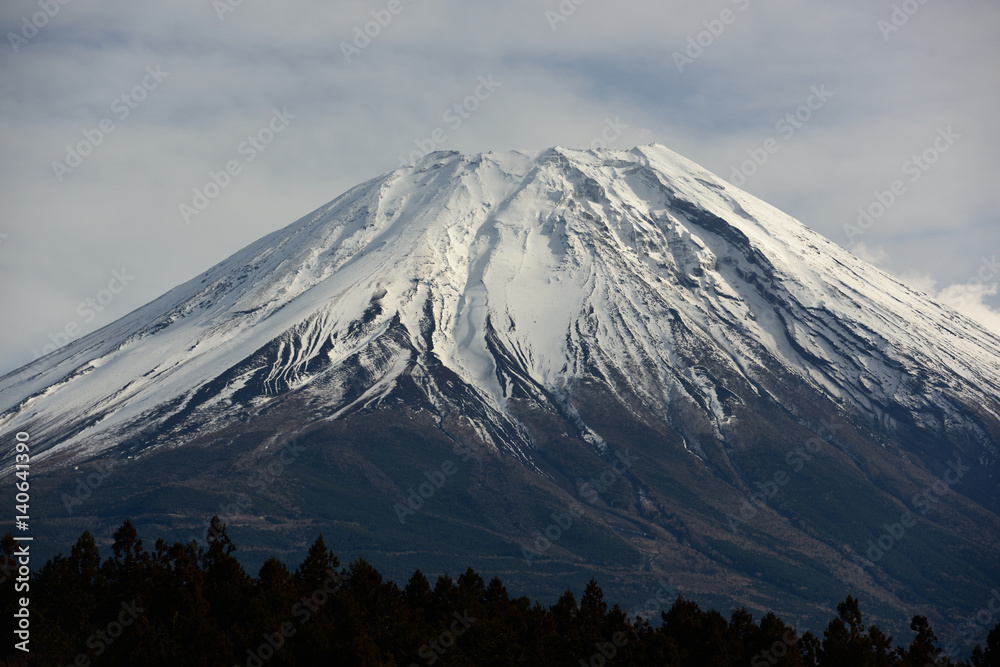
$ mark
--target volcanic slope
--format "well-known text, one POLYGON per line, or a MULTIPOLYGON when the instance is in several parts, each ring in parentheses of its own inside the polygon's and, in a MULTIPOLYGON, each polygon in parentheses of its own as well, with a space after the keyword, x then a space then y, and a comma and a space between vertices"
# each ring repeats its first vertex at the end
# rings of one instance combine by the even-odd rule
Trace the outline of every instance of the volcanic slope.
POLYGON ((660 145, 623 151, 563 149, 466 155, 443 151, 359 185, 310 215, 262 239, 139 310, 0 379, 0 429, 29 432, 51 541, 74 538, 85 515, 107 532, 126 515, 152 530, 185 537, 202 532, 208 515, 222 513, 251 558, 298 550, 321 529, 342 556, 366 554, 389 572, 476 565, 546 596, 598 574, 605 587, 640 602, 668 575, 686 592, 727 608, 735 602, 823 619, 848 590, 870 598, 877 615, 894 623, 921 612, 948 624, 981 608, 981 592, 1000 582, 1000 479, 1000 340, 997 335, 893 279, 784 214, 660 145))

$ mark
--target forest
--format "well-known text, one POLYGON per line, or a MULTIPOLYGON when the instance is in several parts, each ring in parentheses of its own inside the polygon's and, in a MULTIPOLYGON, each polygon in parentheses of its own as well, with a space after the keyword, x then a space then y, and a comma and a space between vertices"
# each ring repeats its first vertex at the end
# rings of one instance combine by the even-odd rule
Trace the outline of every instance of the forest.
POLYGON ((568 589, 551 607, 509 594, 499 577, 487 582, 470 568, 454 579, 445 573, 432 582, 418 569, 403 588, 383 577, 368 561, 359 558, 344 568, 319 535, 294 572, 276 558, 266 560, 255 577, 244 571, 222 521, 212 518, 206 544, 157 541, 149 551, 128 519, 115 532, 111 555, 102 561, 94 536, 85 531, 67 555, 51 558, 30 579, 30 654, 13 649, 18 595, 11 584, 16 567, 14 535, 8 533, 0 542, 4 584, 2 590, 3 617, 9 627, 0 665, 121 666, 364 666, 524 666, 610 667, 619 665, 793 667, 923 667, 949 664, 964 667, 1000 667, 1000 623, 985 633, 968 662, 949 662, 925 616, 914 616, 910 626, 915 635, 907 645, 898 645, 874 624, 866 625, 857 599, 847 594, 820 636, 799 632, 771 612, 757 620, 743 607, 728 616, 679 596, 657 619, 634 618, 607 600, 593 578, 579 597, 568 589))

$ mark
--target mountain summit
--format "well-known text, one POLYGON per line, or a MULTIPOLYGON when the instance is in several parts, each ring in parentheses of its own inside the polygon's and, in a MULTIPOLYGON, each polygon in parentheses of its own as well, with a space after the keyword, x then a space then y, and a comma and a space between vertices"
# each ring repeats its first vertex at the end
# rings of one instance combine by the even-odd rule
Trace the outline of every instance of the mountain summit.
MULTIPOLYGON (((229 517, 231 526, 257 536, 261 552, 322 526, 334 526, 349 552, 376 554, 405 571, 414 553, 467 562, 470 555, 523 575, 544 593, 589 570, 603 570, 637 599, 645 599, 649 581, 668 573, 695 593, 821 616, 847 585, 879 602, 884 618, 905 617, 915 606, 948 620, 978 610, 975 594, 1000 581, 995 553, 1000 545, 1000 338, 871 266, 784 214, 658 144, 623 151, 563 149, 469 155, 442 151, 355 187, 322 208, 261 240, 104 329, 0 378, 0 429, 30 432, 34 460, 58 499, 79 486, 72 474, 102 462, 114 470, 89 491, 115 500, 85 507, 112 526, 115 512, 145 516, 151 526, 184 531, 241 493, 252 503, 229 517), (294 440, 296 455, 261 489, 248 481, 294 440)), ((62 502, 50 509, 68 523, 62 502)))

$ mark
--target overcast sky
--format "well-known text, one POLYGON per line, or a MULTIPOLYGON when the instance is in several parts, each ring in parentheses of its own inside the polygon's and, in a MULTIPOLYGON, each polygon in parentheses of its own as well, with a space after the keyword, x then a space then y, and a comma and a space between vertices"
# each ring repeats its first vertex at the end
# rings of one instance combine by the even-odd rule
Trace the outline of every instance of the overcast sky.
POLYGON ((409 0, 266 2, 262 0, 177 0, 141 3, 112 0, 5 0, 0 13, 0 282, 0 375, 30 361, 50 344, 96 330, 206 269, 264 234, 285 226, 360 182, 390 170, 417 150, 452 149, 468 152, 567 146, 663 144, 779 208, 836 242, 1000 330, 996 284, 1000 279, 997 186, 1000 3, 975 0, 882 0, 735 0, 699 1, 545 0, 492 2, 409 0), (858 227, 859 206, 876 214, 858 227))

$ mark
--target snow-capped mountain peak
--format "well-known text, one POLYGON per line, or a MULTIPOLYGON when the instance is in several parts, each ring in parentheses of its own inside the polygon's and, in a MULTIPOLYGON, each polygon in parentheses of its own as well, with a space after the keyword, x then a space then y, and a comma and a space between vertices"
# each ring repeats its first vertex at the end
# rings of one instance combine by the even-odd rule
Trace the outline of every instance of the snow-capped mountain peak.
POLYGON ((492 419, 516 424, 507 401, 519 392, 559 398, 576 381, 596 375, 627 387, 660 413, 681 395, 706 407, 721 438, 733 413, 725 396, 774 393, 761 379, 779 365, 834 402, 879 422, 888 412, 958 419, 958 403, 979 402, 992 418, 1000 417, 984 395, 1000 395, 1000 339, 860 260, 791 218, 659 145, 625 151, 564 149, 467 155, 442 151, 355 187, 326 206, 257 242, 124 318, 0 379, 0 428, 31 428, 42 457, 60 452, 86 454, 122 441, 129 433, 195 418, 203 424, 219 423, 291 391, 313 392, 327 419, 387 397, 403 375, 418 379, 430 400, 438 400, 428 367, 446 367, 479 398, 492 419), (370 381, 355 391, 328 388, 348 359, 364 368, 370 381), (706 367, 727 369, 725 383, 706 367))

